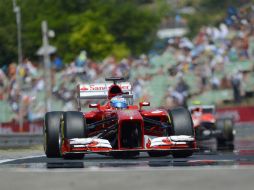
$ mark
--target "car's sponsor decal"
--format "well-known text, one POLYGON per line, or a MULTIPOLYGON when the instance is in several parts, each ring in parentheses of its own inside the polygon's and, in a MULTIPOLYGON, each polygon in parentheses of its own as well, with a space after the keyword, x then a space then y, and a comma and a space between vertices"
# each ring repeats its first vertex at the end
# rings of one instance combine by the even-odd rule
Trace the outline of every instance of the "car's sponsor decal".
MULTIPOLYGON (((103 84, 81 84, 80 87, 80 91, 102 91, 109 90, 109 88, 110 88, 112 84, 105 84, 101 83, 103 84)), ((122 90, 131 90, 131 84, 129 83, 120 83, 119 86, 120 86, 122 90)))
POLYGON ((164 112, 160 110, 157 110, 150 112, 156 114, 158 113, 160 113, 164 112))

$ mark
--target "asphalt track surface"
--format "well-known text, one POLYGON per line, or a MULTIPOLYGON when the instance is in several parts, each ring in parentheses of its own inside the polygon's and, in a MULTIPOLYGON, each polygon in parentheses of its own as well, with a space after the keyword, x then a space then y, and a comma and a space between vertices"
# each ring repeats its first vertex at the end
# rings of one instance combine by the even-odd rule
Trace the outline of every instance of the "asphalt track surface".
POLYGON ((175 159, 170 156, 158 158, 150 158, 143 152, 139 157, 131 159, 114 159, 110 157, 95 154, 87 155, 83 160, 68 160, 52 158, 46 158, 41 151, 34 153, 30 152, 26 157, 19 156, 8 159, 0 159, 0 190, 11 189, 25 190, 30 189, 43 190, 88 189, 92 189, 113 190, 117 189, 126 190, 133 189, 138 190, 149 189, 153 190, 158 189, 183 189, 198 190, 204 189, 219 190, 224 189, 237 190, 254 189, 254 155, 253 126, 248 126, 237 131, 237 135, 235 141, 235 149, 232 153, 227 151, 209 152, 203 153, 199 152, 188 158, 175 159))

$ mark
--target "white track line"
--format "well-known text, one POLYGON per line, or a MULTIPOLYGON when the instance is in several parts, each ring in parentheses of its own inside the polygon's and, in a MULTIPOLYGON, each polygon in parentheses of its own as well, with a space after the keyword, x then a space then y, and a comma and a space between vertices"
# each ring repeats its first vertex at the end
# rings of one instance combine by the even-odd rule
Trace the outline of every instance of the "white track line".
POLYGON ((14 159, 3 159, 5 160, 0 160, 0 164, 11 161, 16 160, 14 159))
POLYGON ((28 159, 37 158, 45 156, 46 155, 38 155, 36 156, 29 156, 20 158, 12 159, 8 159, 0 160, 0 164, 10 162, 19 160, 28 159))

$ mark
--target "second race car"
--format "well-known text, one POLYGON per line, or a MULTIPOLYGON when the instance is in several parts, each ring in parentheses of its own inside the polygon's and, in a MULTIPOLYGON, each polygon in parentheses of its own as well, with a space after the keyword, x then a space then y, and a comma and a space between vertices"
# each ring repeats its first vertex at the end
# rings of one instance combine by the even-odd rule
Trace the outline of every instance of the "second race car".
POLYGON ((217 151, 219 149, 228 149, 233 150, 234 148, 234 122, 232 118, 223 118, 216 115, 216 110, 214 105, 204 105, 199 104, 195 105, 189 106, 189 110, 191 113, 194 125, 195 132, 197 143, 200 149, 209 149, 213 151, 217 151))

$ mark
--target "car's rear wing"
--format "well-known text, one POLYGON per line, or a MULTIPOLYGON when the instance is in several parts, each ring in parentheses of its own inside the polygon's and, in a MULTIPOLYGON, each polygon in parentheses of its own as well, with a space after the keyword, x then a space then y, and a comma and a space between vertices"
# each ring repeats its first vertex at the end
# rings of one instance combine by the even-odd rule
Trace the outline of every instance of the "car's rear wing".
POLYGON ((216 112, 215 111, 215 106, 213 105, 192 105, 188 107, 188 109, 190 112, 195 109, 198 108, 203 108, 201 109, 206 110, 212 113, 216 112))
MULTIPOLYGON (((79 99, 107 99, 108 97, 108 92, 109 88, 114 84, 112 82, 108 82, 106 83, 102 83, 84 84, 80 84, 77 86, 78 96, 79 99)), ((120 87, 124 94, 123 95, 124 97, 129 98, 133 98, 132 89, 132 87, 130 83, 128 82, 120 82, 116 84, 120 87)))

